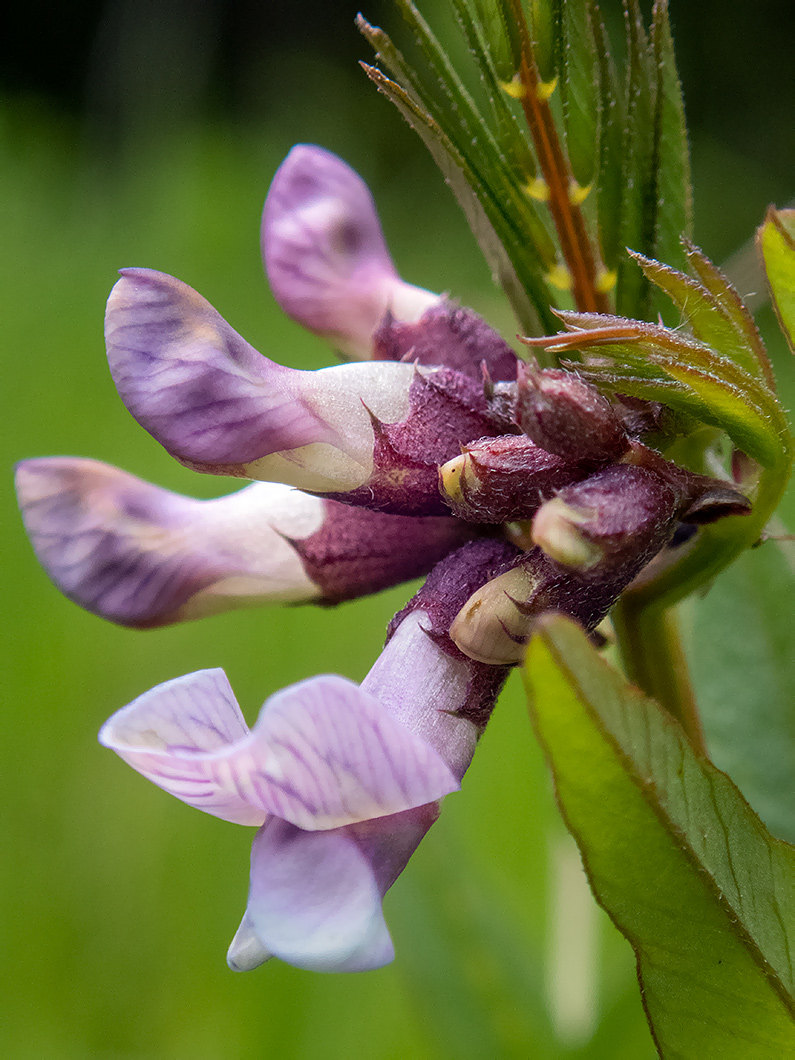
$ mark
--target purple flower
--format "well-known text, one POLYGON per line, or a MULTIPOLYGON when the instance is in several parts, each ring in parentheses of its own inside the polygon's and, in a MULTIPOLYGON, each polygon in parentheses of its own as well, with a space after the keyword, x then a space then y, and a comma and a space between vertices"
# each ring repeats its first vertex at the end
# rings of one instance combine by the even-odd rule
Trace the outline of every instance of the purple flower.
POLYGON ((60 590, 84 608, 121 625, 144 629, 262 603, 299 602, 335 603, 377 591, 428 572, 438 560, 473 534, 470 528, 454 518, 392 516, 323 499, 277 483, 255 483, 218 500, 197 500, 174 494, 99 461, 75 458, 43 458, 19 463, 15 482, 25 525, 38 558, 60 590))
POLYGON ((458 653, 442 631, 475 583, 504 566, 516 551, 503 542, 484 541, 465 546, 446 560, 430 589, 423 590, 396 624, 386 648, 360 687, 335 675, 320 676, 282 690, 266 702, 254 729, 249 733, 224 673, 219 670, 200 671, 158 686, 112 716, 102 729, 99 740, 150 780, 191 805, 235 823, 259 826, 252 848, 250 893, 246 914, 230 950, 229 963, 236 970, 250 969, 273 955, 305 969, 359 972, 391 961, 393 953, 380 902, 438 813, 437 800, 457 789, 506 673, 499 667, 483 667, 458 653))
POLYGON ((205 502, 177 495, 96 461, 68 457, 24 461, 16 471, 21 512, 38 558, 58 587, 81 606, 122 625, 145 628, 265 602, 338 603, 427 573, 425 585, 391 622, 384 651, 360 686, 333 675, 316 677, 271 696, 249 732, 223 672, 209 669, 159 685, 112 716, 99 738, 143 775, 189 804, 227 820, 255 826, 248 907, 228 955, 231 967, 246 970, 274 955, 305 969, 351 971, 379 967, 393 956, 380 902, 439 813, 440 799, 458 787, 511 665, 519 661, 537 615, 561 610, 592 630, 641 569, 666 549, 681 521, 698 523, 747 510, 748 502, 731 487, 677 468, 641 443, 644 416, 604 397, 574 373, 529 369, 477 314, 401 281, 389 257, 370 193, 350 167, 320 148, 299 146, 278 170, 266 202, 262 230, 264 261, 277 300, 292 317, 359 361, 311 372, 291 369, 255 351, 195 290, 152 269, 126 269, 110 295, 106 317, 107 359, 120 396, 136 419, 180 462, 203 472, 256 480, 229 496, 205 502))
POLYGON ((441 297, 400 280, 389 254, 371 194, 363 180, 337 156, 316 146, 298 145, 293 148, 273 178, 263 213, 261 233, 262 256, 273 294, 286 313, 303 326, 329 341, 352 359, 371 359, 374 333, 389 311, 398 321, 414 322, 441 297))

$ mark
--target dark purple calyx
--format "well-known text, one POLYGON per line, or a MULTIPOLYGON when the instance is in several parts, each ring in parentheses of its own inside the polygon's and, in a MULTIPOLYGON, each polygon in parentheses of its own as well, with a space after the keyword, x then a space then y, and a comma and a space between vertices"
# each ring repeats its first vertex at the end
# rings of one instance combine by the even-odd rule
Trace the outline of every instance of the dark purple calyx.
POLYGON ((382 590, 428 573, 436 563, 475 534, 475 529, 451 517, 410 517, 363 510, 348 505, 326 500, 323 524, 314 534, 301 540, 290 539, 290 543, 300 557, 307 574, 321 589, 322 596, 318 603, 330 605, 382 590))
POLYGON ((570 461, 588 460, 601 463, 618 459, 628 446, 628 439, 623 426, 608 400, 594 387, 572 372, 552 369, 539 370, 519 361, 517 372, 517 398, 515 416, 519 426, 537 445, 570 461))
POLYGON ((476 523, 498 523, 530 519, 541 505, 558 490, 581 479, 593 469, 593 463, 567 460, 540 447, 525 435, 481 439, 464 447, 463 451, 440 468, 439 489, 448 507, 459 517, 476 523))
POLYGON ((491 713, 497 696, 507 677, 508 667, 485 665, 463 654, 450 637, 451 624, 468 599, 484 585, 515 565, 522 553, 514 546, 501 538, 483 538, 463 545, 435 567, 420 590, 393 618, 388 627, 387 642, 405 618, 416 610, 427 614, 427 633, 446 654, 466 661, 469 668, 469 680, 464 705, 456 712, 480 728, 484 727, 491 713))
POLYGON ((533 535, 538 543, 494 579, 483 586, 468 599, 451 626, 451 637, 459 648, 471 658, 486 665, 505 666, 520 662, 537 616, 550 611, 562 611, 591 631, 604 617, 626 587, 669 540, 676 525, 674 492, 653 473, 620 465, 601 471, 587 480, 566 488, 540 510, 533 524, 533 535))
POLYGON ((658 474, 640 467, 621 464, 603 470, 585 480, 563 489, 535 515, 532 530, 533 539, 553 561, 568 569, 576 570, 591 583, 611 583, 617 574, 626 585, 670 539, 677 523, 677 499, 675 491, 658 474))
POLYGON ((515 352, 485 321, 472 310, 455 306, 447 300, 428 309, 416 323, 401 323, 388 314, 374 334, 374 360, 411 360, 423 365, 443 365, 461 372, 478 381, 483 377, 482 366, 485 362, 489 377, 495 381, 511 381, 515 378, 517 359, 515 352))
POLYGON ((734 487, 732 483, 697 474, 668 461, 655 451, 637 442, 633 442, 626 460, 634 465, 644 468, 656 474, 674 490, 677 501, 677 515, 682 522, 703 525, 731 515, 748 515, 752 509, 751 503, 746 496, 734 487))
POLYGON ((482 386, 459 372, 446 368, 439 368, 427 373, 417 372, 410 388, 408 416, 400 423, 386 424, 373 417, 374 436, 373 469, 370 479, 362 486, 343 494, 326 494, 331 498, 385 512, 407 515, 449 515, 449 510, 438 492, 438 467, 460 452, 462 446, 473 439, 501 434, 503 425, 489 413, 482 386))

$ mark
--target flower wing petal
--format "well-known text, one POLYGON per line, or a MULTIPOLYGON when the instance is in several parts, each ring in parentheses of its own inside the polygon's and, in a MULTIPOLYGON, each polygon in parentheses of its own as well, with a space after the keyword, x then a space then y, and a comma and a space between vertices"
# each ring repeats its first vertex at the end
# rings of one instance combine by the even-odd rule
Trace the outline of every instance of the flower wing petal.
POLYGON ((231 822, 249 825, 261 825, 266 814, 246 798, 245 794, 219 780, 217 762, 225 759, 225 752, 244 741, 249 731, 225 674, 222 669, 209 669, 193 673, 158 685, 113 715, 100 730, 99 742, 114 751, 133 768, 155 784, 192 806, 231 822))
POLYGON ((248 741, 229 762, 239 785, 250 787, 251 800, 266 811, 307 830, 331 829, 350 823, 386 816, 434 801, 459 788, 459 782, 437 752, 388 713, 379 701, 354 683, 336 675, 321 675, 280 691, 268 700, 248 741))

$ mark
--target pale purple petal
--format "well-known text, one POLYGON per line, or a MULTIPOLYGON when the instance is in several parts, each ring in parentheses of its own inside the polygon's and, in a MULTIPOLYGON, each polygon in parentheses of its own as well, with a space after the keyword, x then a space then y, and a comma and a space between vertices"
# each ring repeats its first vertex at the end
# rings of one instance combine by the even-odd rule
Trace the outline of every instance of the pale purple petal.
POLYGON ((348 680, 332 675, 316 677, 283 690, 267 700, 255 729, 249 735, 223 671, 201 671, 157 686, 114 715, 101 730, 100 741, 159 786, 199 809, 238 823, 262 823, 267 813, 279 816, 306 830, 324 829, 395 813, 436 800, 458 788, 458 781, 432 747, 392 718, 376 699, 348 680), (227 733, 226 717, 231 713, 238 725, 235 739, 211 739, 216 731, 227 733))
POLYGON ((109 465, 80 458, 44 458, 20 463, 16 476, 17 493, 26 529, 41 564, 63 593, 88 610, 127 627, 146 628, 203 616, 232 608, 274 601, 309 601, 322 595, 294 544, 313 537, 323 524, 328 502, 281 485, 269 483, 254 484, 227 497, 202 502, 161 489, 109 465))
POLYGON ((168 275, 147 269, 125 269, 111 292, 106 312, 105 333, 109 364, 118 392, 134 417, 174 455, 190 464, 242 465, 265 453, 325 439, 324 425, 296 400, 294 373, 260 355, 233 330, 204 298, 184 283, 168 275))
POLYGON ((282 482, 315 492, 345 491, 366 484, 372 470, 374 437, 372 416, 388 424, 405 419, 414 372, 411 365, 385 362, 337 366, 315 372, 296 371, 281 366, 257 353, 190 287, 167 275, 144 269, 126 269, 111 293, 105 318, 109 365, 120 395, 135 418, 178 460, 201 471, 282 482))
POLYGON ((325 832, 306 832, 274 817, 255 835, 251 859, 251 884, 247 912, 248 921, 264 950, 301 969, 326 972, 365 971, 383 966, 393 960, 394 952, 381 908, 381 892, 370 863, 348 828, 325 832))
POLYGON ((319 147, 297 144, 283 162, 271 183, 264 209, 261 236, 263 259, 273 293, 282 308, 297 322, 332 342, 351 357, 366 359, 371 356, 373 333, 389 309, 400 320, 414 320, 439 300, 437 295, 402 282, 391 261, 371 194, 363 180, 342 159, 319 147))
POLYGON ((437 751, 458 778, 462 777, 473 755, 481 731, 465 715, 456 713, 466 704, 471 675, 470 659, 448 653, 426 633, 430 626, 427 613, 418 611, 406 616, 363 681, 361 687, 379 699, 390 713, 437 751))
POLYGON ((307 830, 326 829, 392 814, 436 800, 458 788, 458 782, 436 751, 388 713, 377 699, 349 680, 335 675, 323 675, 298 683, 272 696, 266 703, 251 737, 228 757, 228 770, 238 789, 250 791, 250 800, 266 811, 307 830))
POLYGON ((220 783, 213 769, 219 755, 248 737, 248 729, 223 669, 213 669, 196 672, 158 685, 113 715, 100 730, 99 740, 145 777, 183 801, 210 814, 239 824, 261 825, 266 814, 250 802, 245 793, 220 783))

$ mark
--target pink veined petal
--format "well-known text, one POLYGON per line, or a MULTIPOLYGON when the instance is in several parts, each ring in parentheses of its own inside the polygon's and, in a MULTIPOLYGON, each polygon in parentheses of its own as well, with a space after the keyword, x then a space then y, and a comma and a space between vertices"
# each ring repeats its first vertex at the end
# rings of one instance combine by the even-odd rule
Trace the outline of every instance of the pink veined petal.
POLYGON ((200 671, 158 686, 115 714, 102 729, 99 739, 143 775, 188 804, 236 823, 259 824, 271 813, 307 830, 326 829, 395 813, 436 800, 458 788, 459 782, 435 750, 389 715, 378 701, 353 683, 335 675, 319 676, 281 691, 267 701, 254 731, 249 735, 223 670, 200 671))
POLYGON ((253 804, 306 830, 323 830, 396 813, 434 801, 459 788, 459 782, 437 752, 388 713, 379 701, 354 683, 336 675, 320 675, 287 688, 268 699, 250 738, 219 762, 219 777, 228 777, 228 786, 247 791, 253 804))
MULTIPOLYGON (((349 829, 307 833, 278 818, 272 818, 259 830, 253 842, 251 860, 251 882, 246 919, 263 950, 301 969, 326 972, 365 971, 383 966, 393 959, 394 951, 381 909, 381 891, 369 860, 349 829)), ((229 958, 234 967, 245 960, 246 949, 233 943, 229 958)))
POLYGON ((155 784, 192 806, 231 822, 247 825, 262 825, 266 814, 235 789, 219 784, 213 767, 219 752, 223 752, 245 739, 249 731, 225 674, 220 668, 196 672, 158 685, 113 715, 100 730, 99 742, 114 751, 133 768, 155 784))

